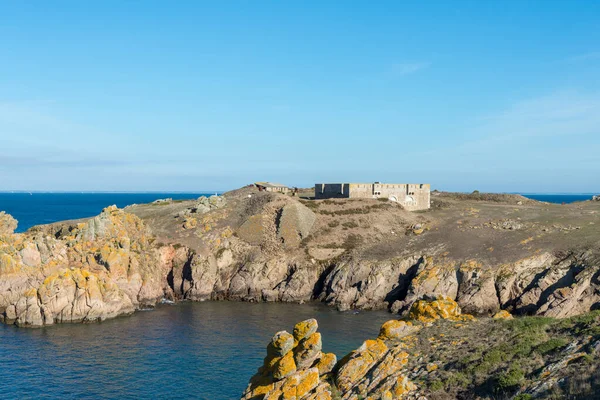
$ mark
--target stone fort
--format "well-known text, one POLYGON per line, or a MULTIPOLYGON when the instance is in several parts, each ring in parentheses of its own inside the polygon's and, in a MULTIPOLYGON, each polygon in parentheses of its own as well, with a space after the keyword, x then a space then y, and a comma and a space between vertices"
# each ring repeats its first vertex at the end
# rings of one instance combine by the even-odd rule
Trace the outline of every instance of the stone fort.
POLYGON ((430 207, 430 184, 391 184, 376 182, 374 183, 319 183, 315 184, 315 199, 346 198, 383 198, 400 203, 404 208, 411 211, 429 209, 430 207))

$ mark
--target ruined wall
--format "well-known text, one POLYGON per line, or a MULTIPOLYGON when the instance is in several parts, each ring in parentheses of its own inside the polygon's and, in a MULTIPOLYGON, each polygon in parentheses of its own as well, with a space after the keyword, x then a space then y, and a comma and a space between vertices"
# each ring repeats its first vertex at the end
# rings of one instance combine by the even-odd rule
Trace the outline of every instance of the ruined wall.
POLYGON ((386 198, 401 204, 408 210, 421 210, 430 208, 430 184, 389 184, 375 183, 371 184, 359 183, 346 183, 342 184, 315 184, 315 199, 340 198, 386 198))
POLYGON ((350 198, 373 198, 373 184, 350 184, 350 198))
POLYGON ((315 184, 315 199, 342 198, 350 198, 350 191, 349 184, 315 184))

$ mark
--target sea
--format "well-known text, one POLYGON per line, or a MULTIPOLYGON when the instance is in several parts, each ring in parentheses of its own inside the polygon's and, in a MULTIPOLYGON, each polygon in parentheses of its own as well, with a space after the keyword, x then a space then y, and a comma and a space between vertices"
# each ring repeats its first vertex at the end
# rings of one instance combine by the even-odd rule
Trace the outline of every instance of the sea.
POLYGON ((275 333, 282 330, 291 332, 295 323, 310 318, 317 318, 322 336, 324 352, 334 352, 339 358, 361 345, 366 338, 377 338, 379 326, 393 317, 385 311, 353 312, 340 312, 320 304, 238 303, 225 302, 187 302, 161 306, 149 311, 140 311, 130 316, 89 324, 67 324, 35 329, 0 325, 0 399, 183 399, 228 400, 239 399, 249 380, 261 365, 266 354, 266 346, 275 333))
MULTIPOLYGON (((220 302, 185 302, 161 305, 153 309, 137 312, 130 316, 89 324, 66 324, 34 329, 20 328, 0 324, 0 399, 183 399, 228 400, 239 399, 249 380, 262 364, 268 342, 275 333, 282 330, 291 332, 295 323, 310 318, 317 318, 323 340, 323 351, 335 353, 340 358, 359 346, 365 339, 377 337, 380 325, 393 317, 385 311, 355 311, 341 312, 319 303, 298 304, 220 302)), ((19 220, 19 232, 24 231, 34 225, 94 216, 107 206, 114 204, 120 207, 136 203, 147 203, 161 198, 190 199, 215 193, 0 193, 0 211, 4 210, 19 220)))
POLYGON ((523 196, 534 200, 546 202, 550 203, 563 204, 569 204, 571 203, 592 200, 594 194, 532 194, 522 193, 523 196))

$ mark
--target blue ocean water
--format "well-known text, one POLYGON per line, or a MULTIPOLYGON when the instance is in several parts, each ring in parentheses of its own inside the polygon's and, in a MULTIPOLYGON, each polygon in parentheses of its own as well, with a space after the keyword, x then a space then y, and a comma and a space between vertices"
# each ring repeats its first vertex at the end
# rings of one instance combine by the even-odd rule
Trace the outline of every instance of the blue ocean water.
POLYGON ((68 324, 37 329, 26 329, 0 325, 0 399, 48 398, 55 399, 185 399, 222 400, 238 399, 266 355, 266 345, 275 332, 282 330, 290 332, 296 322, 313 317, 319 321, 319 330, 322 334, 324 351, 336 353, 339 358, 356 348, 367 338, 375 338, 382 323, 392 318, 388 312, 339 312, 319 304, 311 305, 261 303, 203 302, 160 306, 156 309, 99 323, 85 324, 68 324))
POLYGON ((561 204, 565 203, 566 204, 583 201, 591 200, 594 196, 591 194, 521 194, 528 198, 536 200, 545 202, 561 204))
POLYGON ((23 232, 35 225, 94 216, 100 213, 103 208, 114 204, 121 208, 133 204, 148 203, 161 198, 186 199, 194 199, 202 195, 211 195, 204 193, 30 193, 0 193, 0 211, 6 211, 19 221, 17 232, 23 232))

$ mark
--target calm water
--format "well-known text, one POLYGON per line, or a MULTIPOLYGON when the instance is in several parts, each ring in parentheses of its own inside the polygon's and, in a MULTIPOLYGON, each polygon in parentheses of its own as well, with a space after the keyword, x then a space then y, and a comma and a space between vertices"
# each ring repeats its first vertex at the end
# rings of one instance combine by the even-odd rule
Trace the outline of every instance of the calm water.
POLYGON ((147 398, 159 399, 192 398, 211 400, 238 398, 266 354, 265 346, 277 330, 291 330, 296 322, 313 317, 319 321, 324 351, 336 353, 339 357, 359 346, 365 339, 376 337, 381 324, 392 317, 386 312, 342 313, 321 305, 265 304, 223 302, 203 302, 161 306, 154 310, 138 312, 132 316, 91 324, 62 325, 38 329, 21 329, 11 326, 0 325, 0 398, 130 399, 147 398))
POLYGON ((148 203, 161 198, 186 199, 194 199, 203 194, 199 193, 67 193, 0 193, 0 211, 6 211, 19 221, 17 232, 22 232, 37 224, 45 224, 60 221, 94 216, 100 213, 103 208, 114 204, 121 208, 133 204, 148 203))
POLYGON ((523 194, 523 196, 536 200, 545 202, 561 204, 564 203, 568 204, 569 203, 584 201, 592 199, 593 195, 589 194, 523 194))

